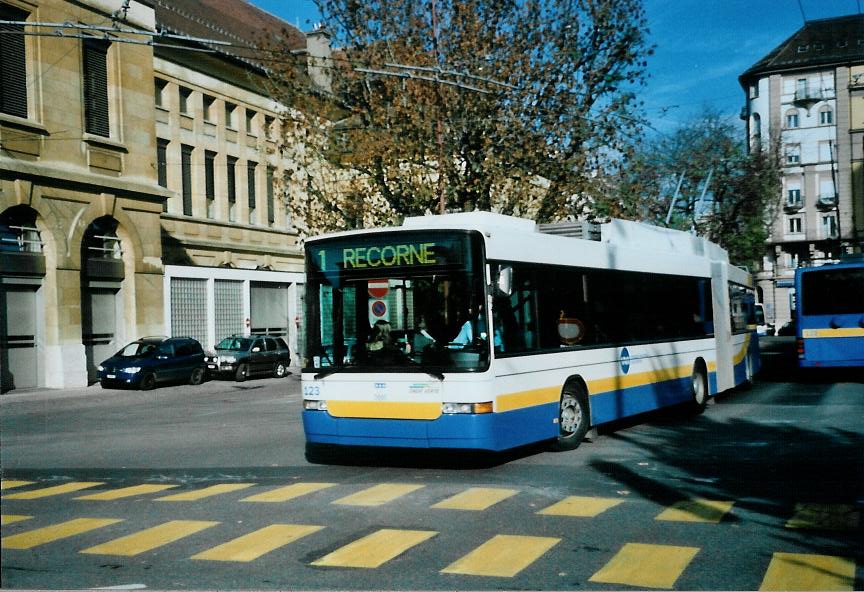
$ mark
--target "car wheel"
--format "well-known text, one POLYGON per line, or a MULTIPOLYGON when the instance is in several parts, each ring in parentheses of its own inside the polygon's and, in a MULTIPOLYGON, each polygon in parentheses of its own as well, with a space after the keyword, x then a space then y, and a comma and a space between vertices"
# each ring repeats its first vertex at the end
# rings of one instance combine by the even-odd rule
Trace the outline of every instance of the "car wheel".
POLYGON ((140 389, 146 391, 151 390, 155 387, 156 383, 156 379, 154 374, 150 373, 144 376, 141 380, 140 389))
POLYGON ((703 365, 697 362, 694 368, 691 380, 691 407, 695 413, 700 414, 705 410, 709 397, 709 391, 707 375, 703 365))
POLYGON ((249 374, 249 368, 248 364, 240 364, 237 368, 235 374, 235 380, 238 382, 243 382, 248 378, 249 374))
POLYGON ((103 382, 100 382, 100 385, 102 389, 106 389, 110 388, 110 386, 103 382))
POLYGON ((279 378, 283 378, 288 375, 288 368, 285 363, 281 362, 277 362, 274 373, 275 377, 279 378))
POLYGON ((205 374, 204 369, 199 367, 194 369, 191 374, 189 381, 191 385, 199 385, 203 383, 205 374))

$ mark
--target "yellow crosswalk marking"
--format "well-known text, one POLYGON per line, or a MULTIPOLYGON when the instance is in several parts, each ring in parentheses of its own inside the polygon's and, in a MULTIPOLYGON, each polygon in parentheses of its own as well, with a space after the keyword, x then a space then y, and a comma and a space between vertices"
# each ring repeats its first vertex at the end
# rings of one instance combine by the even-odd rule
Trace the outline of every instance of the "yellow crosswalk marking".
POLYGON ((31 500, 73 492, 105 484, 101 482, 72 482, 61 485, 53 486, 35 490, 7 495, 3 499, 31 500))
POLYGON ((274 524, 248 534, 193 556, 192 559, 201 560, 248 562, 258 558, 265 554, 324 528, 324 526, 283 524, 274 524))
POLYGON ((846 531, 856 530, 860 522, 860 512, 855 506, 838 504, 831 505, 815 504, 797 504, 793 516, 786 524, 786 528, 846 531))
POLYGON ((166 485, 145 484, 141 485, 126 487, 94 494, 76 497, 76 500, 108 501, 159 492, 168 489, 177 487, 177 485, 166 485))
POLYGON ((570 496, 538 512, 538 514, 549 515, 579 517, 595 517, 603 512, 622 503, 623 500, 612 498, 602 498, 575 496, 570 496))
POLYGON ((67 538, 86 532, 120 522, 120 519, 101 519, 81 518, 2 538, 0 545, 5 549, 29 549, 47 543, 67 538))
POLYGON ((15 480, 0 480, 0 491, 14 488, 32 484, 35 483, 31 481, 15 480))
POLYGON ((500 577, 513 577, 530 565, 559 542, 560 538, 527 536, 497 535, 476 549, 444 569, 442 573, 500 577))
POLYGON ((433 505, 432 508, 477 511, 485 510, 494 505, 504 500, 517 494, 518 490, 493 488, 472 488, 433 505))
POLYGON ((700 548, 674 546, 627 543, 602 569, 588 579, 593 582, 628 585, 644 588, 671 588, 698 552, 700 548))
POLYGON ((774 554, 759 590, 764 591, 787 590, 803 591, 808 590, 832 590, 849 591, 853 590, 856 567, 854 561, 848 558, 809 554, 775 553, 774 554))
POLYGON ((220 484, 207 487, 197 490, 182 493, 170 495, 158 498, 154 501, 170 501, 174 502, 187 501, 195 501, 213 496, 240 490, 245 489, 254 485, 253 483, 238 483, 236 484, 220 484))
POLYGON ((357 506, 377 506, 385 504, 424 487, 424 485, 388 483, 378 485, 340 499, 333 502, 335 504, 357 506))
POLYGON ((204 521, 195 521, 175 520, 123 537, 81 551, 81 553, 123 556, 134 556, 178 540, 219 524, 218 522, 204 521))
POLYGON ((659 514, 655 519, 662 521, 698 522, 709 523, 719 523, 723 518, 731 509, 735 502, 700 499, 694 499, 694 500, 678 502, 659 514))
POLYGON ((27 520, 32 518, 32 516, 20 515, 0 515, 0 525, 5 525, 27 520))
POLYGON ((298 483, 268 491, 242 499, 243 502, 252 502, 273 503, 289 501, 298 497, 321 490, 336 486, 335 483, 311 483, 298 483))
POLYGON ((382 529, 345 546, 312 563, 317 566, 369 568, 376 568, 406 551, 438 534, 434 531, 382 529))

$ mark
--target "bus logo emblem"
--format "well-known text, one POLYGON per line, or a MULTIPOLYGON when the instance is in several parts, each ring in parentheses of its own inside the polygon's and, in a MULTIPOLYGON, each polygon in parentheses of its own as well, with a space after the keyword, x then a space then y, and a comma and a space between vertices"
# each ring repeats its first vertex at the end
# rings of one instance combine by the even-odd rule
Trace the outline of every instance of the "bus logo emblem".
POLYGON ((621 351, 619 360, 621 369, 623 374, 627 374, 629 370, 631 365, 631 361, 630 354, 627 348, 623 348, 621 351))

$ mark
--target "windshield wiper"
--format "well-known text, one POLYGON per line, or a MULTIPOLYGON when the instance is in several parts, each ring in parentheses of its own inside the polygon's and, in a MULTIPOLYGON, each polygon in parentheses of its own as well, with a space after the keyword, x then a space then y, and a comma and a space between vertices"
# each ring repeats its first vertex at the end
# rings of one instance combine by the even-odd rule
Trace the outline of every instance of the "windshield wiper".
POLYGON ((313 378, 315 380, 319 380, 336 373, 344 370, 344 368, 336 367, 331 367, 315 374, 313 378))
POLYGON ((431 370, 424 370, 428 375, 441 381, 443 381, 445 377, 444 376, 443 372, 439 371, 431 370))

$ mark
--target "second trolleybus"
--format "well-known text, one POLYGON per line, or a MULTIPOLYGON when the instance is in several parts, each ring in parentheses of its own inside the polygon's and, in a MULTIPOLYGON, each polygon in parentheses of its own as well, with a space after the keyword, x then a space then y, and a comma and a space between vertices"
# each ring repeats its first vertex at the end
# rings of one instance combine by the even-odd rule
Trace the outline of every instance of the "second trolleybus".
POLYGON ((307 282, 306 288, 307 352, 302 371, 303 423, 307 441, 312 444, 501 450, 548 439, 557 449, 575 449, 591 427, 681 402, 702 409, 711 396, 749 380, 760 365, 753 318, 754 294, 749 273, 729 264, 725 250, 691 234, 617 220, 601 226, 600 241, 542 233, 534 222, 492 213, 476 212, 409 218, 400 227, 343 232, 310 239, 306 242, 307 282))

